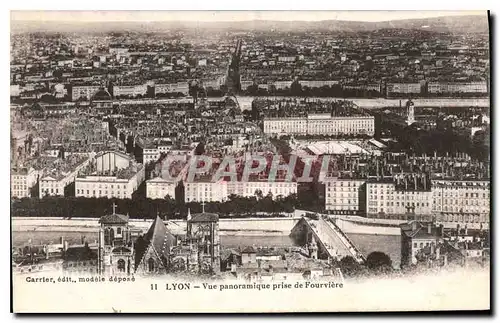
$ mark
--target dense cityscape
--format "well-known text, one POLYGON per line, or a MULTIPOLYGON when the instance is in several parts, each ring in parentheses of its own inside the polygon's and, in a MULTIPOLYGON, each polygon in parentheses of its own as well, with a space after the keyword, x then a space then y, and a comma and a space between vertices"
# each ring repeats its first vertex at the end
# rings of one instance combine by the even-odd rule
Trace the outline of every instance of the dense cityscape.
POLYGON ((106 32, 18 32, 11 35, 10 89, 11 103, 11 213, 13 224, 13 266, 22 273, 48 268, 80 273, 201 275, 246 280, 326 279, 385 274, 401 274, 421 269, 433 270, 448 266, 477 267, 489 266, 490 238, 490 54, 488 26, 481 32, 437 31, 432 28, 387 28, 364 30, 267 31, 234 26, 225 30, 181 27, 161 31, 117 30, 106 32))

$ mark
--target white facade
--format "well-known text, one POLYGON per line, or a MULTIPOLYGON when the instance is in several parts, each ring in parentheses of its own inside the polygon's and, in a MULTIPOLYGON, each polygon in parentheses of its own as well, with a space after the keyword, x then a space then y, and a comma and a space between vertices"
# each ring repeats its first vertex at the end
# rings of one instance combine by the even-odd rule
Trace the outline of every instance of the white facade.
POLYGON ((428 190, 396 190, 396 185, 392 182, 388 183, 378 182, 368 183, 366 185, 366 200, 367 214, 376 214, 383 213, 387 215, 397 214, 399 215, 407 213, 410 207, 418 215, 432 215, 433 206, 432 191, 428 190))
POLYGON ((20 198, 27 197, 31 197, 30 190, 37 182, 39 173, 35 169, 31 168, 24 171, 13 171, 11 174, 11 196, 20 198))
POLYGON ((325 210, 344 211, 351 211, 355 212, 360 210, 360 199, 362 199, 361 192, 360 192, 365 181, 360 179, 339 179, 329 177, 331 178, 325 178, 325 210))
POLYGON ((88 176, 75 178, 75 197, 86 197, 88 198, 93 197, 97 198, 101 197, 125 199, 126 198, 130 199, 140 184, 144 181, 145 171, 143 167, 134 175, 128 179, 120 179, 115 176, 88 176))
POLYGON ((369 136, 373 136, 375 131, 375 122, 373 116, 332 117, 328 114, 319 114, 317 115, 310 115, 307 117, 277 118, 268 118, 264 119, 264 133, 269 134, 275 134, 279 135, 284 134, 311 135, 359 135, 364 134, 369 136))
POLYGON ((249 197, 255 196, 255 193, 257 190, 261 191, 264 197, 270 193, 271 193, 274 200, 278 196, 286 197, 292 194, 297 194, 297 182, 271 181, 273 182, 265 181, 252 181, 243 183, 245 184, 245 190, 242 196, 249 197))
POLYGON ((220 180, 216 182, 204 181, 185 182, 184 185, 185 202, 201 202, 203 201, 208 202, 217 201, 222 202, 226 200, 228 195, 227 188, 227 182, 220 180))
POLYGON ((479 82, 457 83, 447 83, 429 82, 428 85, 428 92, 431 93, 487 93, 488 91, 487 82, 479 82))
POLYGON ((187 82, 176 82, 178 83, 164 84, 155 84, 155 94, 164 93, 183 93, 184 95, 188 95, 189 93, 189 86, 187 82))
POLYGON ((387 86, 387 93, 398 93, 407 94, 411 93, 416 94, 421 93, 421 87, 420 83, 388 83, 387 86))
POLYGON ((147 85, 145 84, 141 84, 139 85, 117 85, 113 86, 113 94, 115 97, 122 96, 130 96, 134 97, 139 95, 143 96, 147 94, 147 85))
POLYGON ((175 199, 175 190, 177 183, 175 182, 165 180, 160 177, 156 177, 156 178, 146 181, 146 197, 153 199, 164 199, 168 195, 173 199, 175 199))
POLYGON ((466 219, 460 219, 471 214, 476 214, 481 221, 479 222, 488 222, 490 210, 490 181, 473 181, 433 180, 432 187, 434 207, 433 210, 437 213, 443 213, 444 221, 466 221, 466 219))
POLYGON ((58 174, 48 174, 40 179, 39 186, 39 197, 41 198, 45 196, 64 196, 65 187, 74 182, 79 171, 88 165, 91 161, 93 157, 89 157, 89 158, 77 166, 72 170, 68 172, 62 172, 58 174))
POLYGON ((144 148, 143 151, 143 163, 146 164, 150 163, 151 162, 156 162, 160 157, 160 150, 157 148, 144 148))
POLYGON ((100 86, 74 86, 72 89, 72 101, 76 101, 80 99, 83 99, 87 101, 91 99, 94 95, 94 94, 98 92, 100 88, 100 86))
POLYGON ((100 153, 96 156, 93 171, 89 174, 80 174, 75 181, 75 196, 80 197, 97 197, 120 198, 131 198, 133 194, 145 179, 145 167, 141 164, 135 164, 131 157, 123 153, 114 151, 109 151, 100 153))

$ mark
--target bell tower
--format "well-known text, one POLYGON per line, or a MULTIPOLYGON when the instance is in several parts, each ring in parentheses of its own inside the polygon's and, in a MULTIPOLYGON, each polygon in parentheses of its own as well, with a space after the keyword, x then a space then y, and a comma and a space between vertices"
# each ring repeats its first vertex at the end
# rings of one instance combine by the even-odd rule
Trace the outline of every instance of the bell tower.
POLYGON ((99 221, 100 225, 99 232, 99 238, 98 273, 103 274, 115 275, 122 274, 128 274, 132 273, 133 263, 133 249, 129 225, 129 219, 128 215, 116 214, 116 204, 113 204, 113 213, 103 216, 99 221))
POLYGON ((410 100, 412 99, 408 100, 406 104, 407 116, 407 122, 406 120, 407 125, 410 125, 414 123, 415 122, 414 109, 414 104, 412 100, 410 100))

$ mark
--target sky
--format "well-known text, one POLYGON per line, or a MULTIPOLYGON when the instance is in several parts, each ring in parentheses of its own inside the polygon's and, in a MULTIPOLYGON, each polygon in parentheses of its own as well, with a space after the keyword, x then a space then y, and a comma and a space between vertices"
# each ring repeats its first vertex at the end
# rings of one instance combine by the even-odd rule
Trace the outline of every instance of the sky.
POLYGON ((290 21, 346 20, 355 21, 367 21, 371 22, 404 19, 411 19, 428 18, 444 16, 486 15, 486 11, 11 11, 11 20, 56 21, 82 21, 91 22, 114 21, 139 21, 143 22, 152 21, 205 21, 209 22, 224 21, 267 20, 290 21))

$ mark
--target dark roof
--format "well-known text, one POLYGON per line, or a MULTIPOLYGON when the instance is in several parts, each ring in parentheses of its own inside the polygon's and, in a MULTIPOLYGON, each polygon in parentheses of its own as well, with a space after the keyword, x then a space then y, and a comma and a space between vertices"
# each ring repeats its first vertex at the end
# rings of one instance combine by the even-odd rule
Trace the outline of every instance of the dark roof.
POLYGON ((244 248, 241 252, 242 254, 245 253, 256 253, 256 251, 252 246, 248 246, 244 248))
POLYGON ((218 214, 210 213, 200 213, 198 214, 194 214, 191 219, 190 222, 217 222, 219 221, 219 217, 218 214))
POLYGON ((97 91, 93 97, 93 100, 96 101, 109 101, 111 100, 111 96, 110 93, 103 88, 102 88, 98 91, 97 91))
POLYGON ((402 229, 402 234, 412 238, 436 238, 440 236, 439 232, 439 228, 434 224, 430 222, 420 222, 415 220, 407 223, 400 224, 401 231, 402 229), (429 235, 428 228, 429 223, 431 227, 431 231, 429 235))
POLYGON ((65 261, 84 261, 88 260, 97 259, 97 253, 93 250, 92 250, 87 246, 73 246, 75 247, 70 247, 64 252, 64 256, 63 257, 65 261))
POLYGON ((129 219, 128 215, 116 214, 108 214, 110 215, 106 215, 100 218, 99 223, 112 224, 127 224, 129 219))
POLYGON ((136 252, 136 258, 135 267, 137 268, 141 262, 144 255, 151 245, 154 249, 159 257, 163 257, 168 258, 171 246, 175 245, 176 238, 172 235, 166 227, 163 221, 157 216, 145 236, 143 237, 141 242, 137 245, 136 252))

